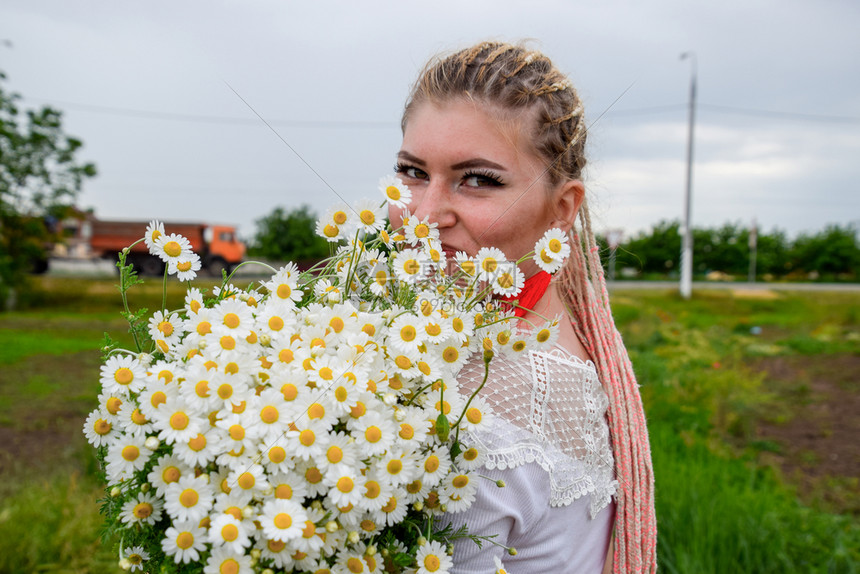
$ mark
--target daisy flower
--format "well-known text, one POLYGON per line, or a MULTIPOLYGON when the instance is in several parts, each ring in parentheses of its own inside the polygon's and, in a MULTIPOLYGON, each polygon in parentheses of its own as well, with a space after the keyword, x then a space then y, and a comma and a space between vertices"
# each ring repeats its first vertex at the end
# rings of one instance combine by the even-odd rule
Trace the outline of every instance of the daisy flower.
POLYGON ((304 477, 292 469, 286 472, 278 472, 269 475, 269 483, 273 490, 272 496, 276 499, 292 500, 300 503, 308 493, 307 488, 307 484, 304 477))
POLYGON ((414 450, 419 445, 423 444, 430 427, 427 417, 422 408, 411 406, 413 407, 401 407, 398 412, 403 412, 403 418, 397 422, 397 443, 405 445, 414 450))
POLYGON ((492 574, 508 574, 508 573, 503 564, 501 560, 498 556, 493 556, 494 562, 496 569, 492 574))
POLYGON ((288 542, 301 536, 304 524, 308 517, 303 507, 292 500, 276 499, 266 501, 263 506, 258 518, 264 534, 268 539, 288 542))
POLYGON ((195 279, 198 272, 202 266, 200 257, 196 253, 190 252, 184 253, 178 257, 169 261, 167 268, 169 274, 176 275, 178 280, 183 282, 195 279))
POLYGON ((147 437, 131 435, 120 435, 116 440, 108 445, 107 464, 107 473, 111 482, 124 478, 136 471, 141 470, 152 455, 152 451, 143 447, 147 437))
POLYGON ((411 201, 411 191, 398 177, 389 175, 381 179, 379 183, 379 188, 389 204, 401 208, 405 208, 411 201))
POLYGON ((368 199, 362 199, 357 202, 354 207, 354 212, 359 215, 355 221, 357 229, 368 234, 374 234, 381 230, 385 225, 385 219, 386 215, 385 208, 385 204, 378 204, 372 200, 368 199))
POLYGON ((358 506, 363 509, 371 512, 380 510, 387 502, 391 496, 393 491, 393 486, 382 476, 373 472, 369 472, 359 478, 359 482, 362 492, 362 496, 358 506))
POLYGON ((437 345, 438 355, 444 368, 446 368, 448 373, 458 373, 471 354, 466 344, 466 346, 455 338, 451 337, 437 345))
POLYGON ((472 398, 462 417, 460 425, 462 430, 473 432, 485 430, 493 419, 490 405, 484 397, 477 395, 472 398))
POLYGON ((450 556, 447 555, 446 546, 435 540, 428 542, 419 548, 416 556, 416 560, 418 568, 415 574, 447 574, 453 566, 453 562, 450 556))
POLYGON ((476 495, 478 486, 476 476, 468 472, 458 473, 454 472, 445 477, 442 482, 440 490, 440 500, 446 505, 448 513, 458 513, 464 511, 474 502, 476 495))
POLYGON ((553 258, 546 247, 542 245, 539 240, 538 245, 539 249, 537 249, 533 258, 534 261, 540 269, 548 273, 553 274, 557 272, 563 265, 563 261, 553 258))
POLYGON ((422 472, 421 480, 429 486, 435 486, 447 475, 451 465, 450 457, 445 448, 437 447, 425 454, 420 462, 420 468, 422 472))
POLYGON ((415 245, 421 244, 426 245, 431 241, 435 241, 439 239, 438 222, 429 222, 429 216, 421 220, 414 216, 410 216, 404 223, 403 232, 408 243, 415 245))
POLYGON ((477 277, 479 264, 476 259, 471 257, 464 252, 460 251, 455 253, 455 260, 460 272, 469 277, 477 277))
POLYGON ((389 328, 386 342, 398 351, 405 353, 413 353, 417 352, 419 347, 425 339, 422 319, 415 315, 408 313, 404 313, 397 317, 393 322, 389 328))
POLYGON ((413 284, 425 278, 430 270, 427 256, 422 251, 415 249, 407 248, 395 254, 392 261, 394 272, 397 278, 402 281, 409 284, 413 284))
POLYGON ((418 462, 420 458, 411 449, 407 450, 402 446, 391 448, 379 458, 377 463, 382 473, 386 475, 391 483, 396 486, 405 484, 412 481, 419 472, 418 462))
POLYGON ((161 499, 149 493, 139 493, 137 497, 125 502, 121 510, 120 516, 123 523, 129 525, 140 524, 153 525, 161 519, 163 507, 163 503, 161 499))
POLYGON ((370 411, 359 419, 350 421, 348 425, 357 444, 363 453, 370 456, 383 454, 394 442, 396 435, 396 427, 391 419, 374 410, 370 411))
POLYGON ((291 456, 304 460, 316 459, 322 455, 330 441, 328 434, 329 425, 316 420, 312 420, 305 418, 300 418, 293 423, 292 429, 286 433, 286 442, 285 447, 291 456))
POLYGON ((182 563, 186 564, 193 561, 198 561, 201 553, 206 549, 206 531, 194 522, 190 521, 175 521, 166 531, 161 543, 163 550, 167 556, 171 556, 176 564, 182 563))
POLYGON ((389 272, 387 265, 383 263, 378 263, 371 268, 368 272, 368 276, 372 279, 368 284, 372 294, 378 297, 382 297, 387 295, 392 278, 389 272))
POLYGON ((336 466, 328 473, 325 482, 331 486, 326 496, 332 503, 338 507, 344 507, 348 505, 358 505, 363 496, 361 481, 357 472, 352 468, 345 466, 336 466))
POLYGON ((148 474, 147 479, 156 490, 159 495, 163 495, 166 491, 169 484, 177 482, 183 476, 193 476, 193 470, 189 465, 185 464, 176 455, 163 455, 158 459, 156 464, 148 474))
POLYGON ((254 324, 253 311, 248 305, 241 301, 237 300, 224 300, 217 304, 211 311, 212 331, 216 334, 228 334, 238 339, 247 337, 251 332, 254 324))
POLYGON ((135 546, 127 551, 124 560, 130 564, 130 570, 133 572, 137 570, 143 570, 143 565, 150 557, 149 553, 140 546, 135 546))
POLYGON ((475 257, 478 267, 478 272, 480 279, 489 282, 494 281, 501 265, 507 261, 505 254, 500 249, 493 247, 483 247, 478 252, 475 257))
POLYGON ((259 436, 262 441, 267 444, 276 440, 286 431, 289 418, 294 411, 284 399, 282 393, 275 389, 268 388, 258 395, 253 396, 249 405, 250 411, 253 416, 249 418, 250 422, 248 428, 251 432, 259 436))
POLYGON ((247 466, 239 470, 232 470, 228 476, 228 482, 231 487, 238 491, 237 494, 242 493, 253 496, 266 490, 269 486, 264 469, 261 465, 255 463, 247 466))
POLYGON ((165 496, 165 511, 175 520, 197 522, 207 515, 212 506, 214 499, 214 493, 212 487, 204 476, 189 476, 181 476, 177 482, 168 484, 165 496))
POLYGON ((241 552, 236 552, 227 547, 222 546, 213 548, 212 553, 207 560, 206 565, 203 570, 204 574, 253 574, 252 557, 241 552))
POLYGON ((198 412, 191 408, 186 401, 179 397, 170 397, 153 415, 153 423, 160 431, 157 437, 171 444, 178 441, 184 442, 198 435, 202 429, 201 418, 198 412))
POLYGON ((183 326, 182 321, 176 313, 168 313, 161 311, 156 311, 150 319, 148 323, 149 334, 153 340, 164 339, 172 344, 178 341, 183 331, 183 326))
POLYGON ((505 297, 511 297, 519 295, 523 288, 525 280, 524 276, 513 262, 504 262, 499 267, 498 272, 492 280, 491 287, 494 294, 505 297))
POLYGON ((157 240, 165 234, 163 223, 153 219, 148 225, 145 231, 144 240, 145 245, 152 255, 157 255, 154 250, 157 240))
POLYGON ((384 518, 384 523, 389 526, 393 526, 401 522, 406 516, 408 509, 408 504, 406 500, 406 491, 401 487, 395 487, 386 502, 379 510, 384 518))
POLYGON ((568 237, 563 231, 557 228, 553 228, 548 230, 540 240, 535 244, 535 253, 539 253, 541 250, 545 250, 548 256, 558 261, 563 261, 569 256, 571 248, 567 241, 568 237))
POLYGON ((114 355, 108 359, 100 369, 101 376, 100 380, 105 393, 115 393, 120 396, 128 397, 129 393, 137 393, 145 386, 145 370, 142 364, 135 358, 124 355, 120 356, 114 355))
POLYGON ((553 346, 557 340, 559 335, 559 318, 555 318, 554 320, 544 325, 533 333, 533 341, 532 348, 536 350, 542 350, 553 346))
POLYGON ((233 514, 223 513, 214 517, 211 521, 208 531, 208 542, 212 543, 215 548, 221 547, 230 549, 232 552, 240 553, 244 552, 244 548, 250 546, 251 544, 246 527, 233 514))
POLYGON ((459 469, 465 471, 473 471, 483 466, 487 457, 487 452, 474 446, 470 446, 456 457, 456 464, 459 469))
POLYGON ((112 418, 100 409, 97 409, 90 413, 86 420, 83 428, 87 441, 92 445, 97 448, 108 444, 119 436, 119 432, 110 420, 112 418))
POLYGON ((168 235, 161 235, 155 242, 152 250, 152 254, 158 257, 167 264, 178 261, 182 257, 193 253, 190 242, 184 236, 177 234, 170 234, 168 235))

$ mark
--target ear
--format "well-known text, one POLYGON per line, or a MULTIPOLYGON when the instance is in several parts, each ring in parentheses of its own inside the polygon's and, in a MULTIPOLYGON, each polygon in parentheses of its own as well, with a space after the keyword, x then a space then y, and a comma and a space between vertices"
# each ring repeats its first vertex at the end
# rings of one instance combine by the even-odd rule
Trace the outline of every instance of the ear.
POLYGON ((584 184, 579 180, 568 180, 559 184, 558 187, 553 195, 551 207, 555 218, 550 226, 559 228, 566 232, 573 226, 576 217, 585 197, 585 191, 584 184))

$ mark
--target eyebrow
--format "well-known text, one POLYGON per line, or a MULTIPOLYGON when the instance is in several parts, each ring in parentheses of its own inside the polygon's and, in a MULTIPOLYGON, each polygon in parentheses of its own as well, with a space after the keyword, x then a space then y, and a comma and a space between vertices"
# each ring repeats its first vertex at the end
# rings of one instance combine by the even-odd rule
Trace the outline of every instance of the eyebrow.
MULTIPOLYGON (((472 168, 490 168, 501 171, 507 171, 503 166, 489 160, 481 158, 472 158, 452 165, 451 170, 460 170, 472 168)), ((397 155, 399 159, 403 159, 421 166, 425 166, 426 162, 406 151, 400 150, 397 155)))

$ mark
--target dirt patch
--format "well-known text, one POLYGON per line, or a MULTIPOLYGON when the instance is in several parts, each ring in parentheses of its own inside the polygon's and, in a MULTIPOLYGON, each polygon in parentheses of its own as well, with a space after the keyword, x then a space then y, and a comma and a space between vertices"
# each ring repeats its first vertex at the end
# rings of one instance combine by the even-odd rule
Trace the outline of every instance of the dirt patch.
POLYGON ((860 512, 860 483, 860 439, 860 354, 841 355, 781 356, 758 359, 751 367, 766 373, 767 390, 780 395, 780 403, 789 406, 786 411, 765 416, 756 427, 758 440, 776 443, 778 452, 766 454, 765 458, 779 466, 786 477, 797 485, 802 496, 818 497, 845 510, 860 512))

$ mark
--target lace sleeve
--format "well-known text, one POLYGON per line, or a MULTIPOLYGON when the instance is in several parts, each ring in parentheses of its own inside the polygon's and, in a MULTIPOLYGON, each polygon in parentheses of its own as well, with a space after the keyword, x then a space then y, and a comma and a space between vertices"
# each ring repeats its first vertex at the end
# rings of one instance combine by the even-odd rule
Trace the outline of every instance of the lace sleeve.
MULTIPOLYGON (((566 506, 585 495, 591 495, 590 513, 592 517, 609 504, 617 486, 614 476, 614 464, 605 415, 609 402, 599 382, 593 364, 568 355, 559 348, 546 352, 533 352, 517 361, 496 356, 491 363, 488 380, 480 394, 491 406, 497 417, 487 430, 470 433, 469 439, 488 454, 486 468, 491 469, 515 468, 534 461, 548 473, 550 480, 550 506, 566 506)), ((471 394, 483 381, 484 367, 480 360, 473 360, 465 365, 458 376, 460 393, 471 394)))

